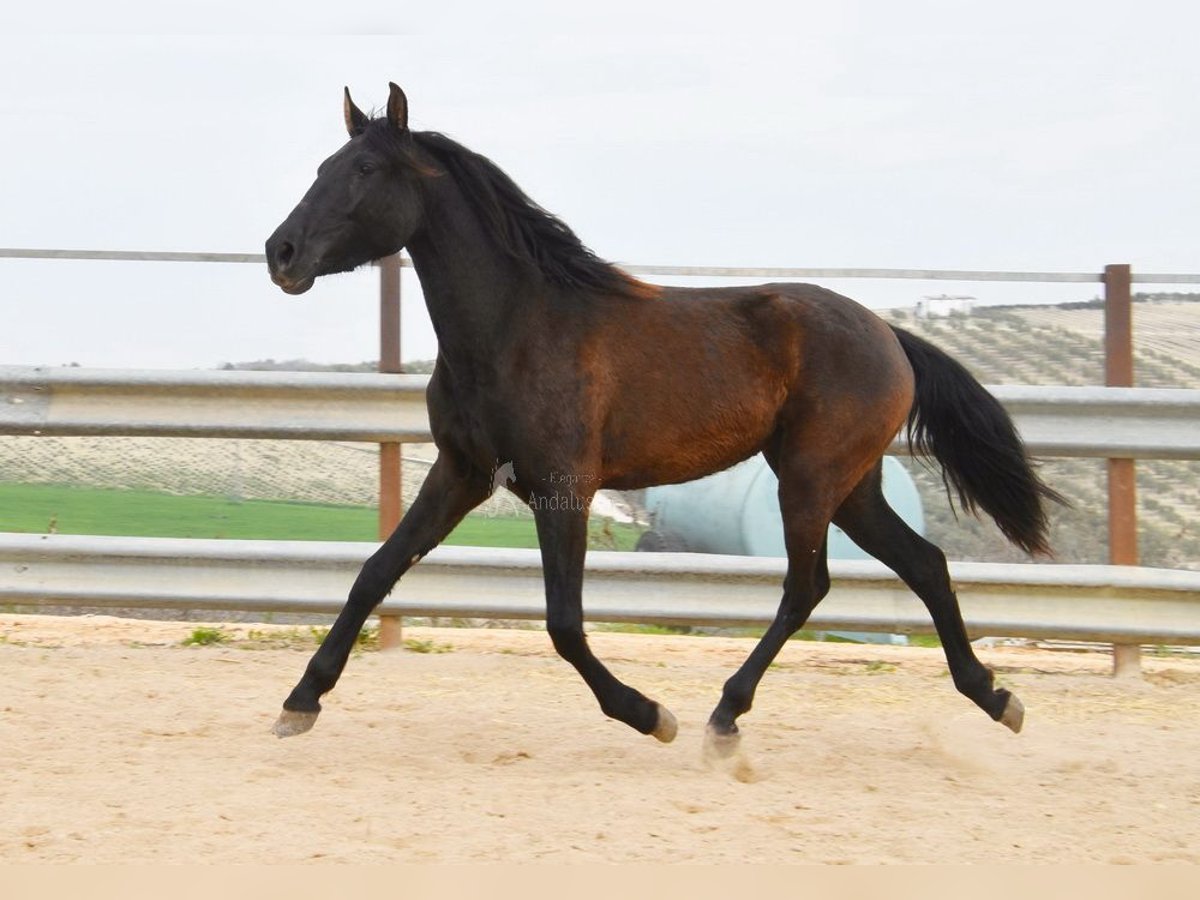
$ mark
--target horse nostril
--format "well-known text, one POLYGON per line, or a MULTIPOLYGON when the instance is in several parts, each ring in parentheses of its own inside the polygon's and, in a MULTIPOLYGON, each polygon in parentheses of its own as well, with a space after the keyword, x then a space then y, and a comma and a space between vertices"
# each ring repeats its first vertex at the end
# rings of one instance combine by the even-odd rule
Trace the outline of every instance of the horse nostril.
POLYGON ((295 253, 295 246, 290 242, 284 241, 277 247, 276 258, 278 263, 285 266, 289 264, 293 258, 295 253))

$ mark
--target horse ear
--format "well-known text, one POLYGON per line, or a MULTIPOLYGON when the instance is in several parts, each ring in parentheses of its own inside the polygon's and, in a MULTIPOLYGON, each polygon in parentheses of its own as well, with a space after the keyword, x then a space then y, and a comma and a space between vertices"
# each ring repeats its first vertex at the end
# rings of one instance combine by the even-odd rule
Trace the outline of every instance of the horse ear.
POLYGON ((353 103, 347 86, 344 90, 344 115, 346 128, 350 137, 355 137, 365 129, 369 121, 368 117, 353 103))
POLYGON ((387 118, 391 125, 398 130, 402 131, 408 128, 408 104, 406 96, 399 86, 394 83, 389 82, 390 93, 387 104, 387 118))

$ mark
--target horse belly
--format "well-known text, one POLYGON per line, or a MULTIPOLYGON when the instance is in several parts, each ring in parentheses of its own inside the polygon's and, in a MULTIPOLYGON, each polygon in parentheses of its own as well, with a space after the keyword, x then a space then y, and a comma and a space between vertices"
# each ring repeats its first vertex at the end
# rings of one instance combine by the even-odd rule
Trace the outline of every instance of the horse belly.
POLYGON ((603 436, 604 486, 626 489, 691 480, 729 467, 759 451, 774 429, 780 400, 765 392, 739 391, 721 396, 705 395, 701 389, 691 396, 655 391, 648 385, 644 391, 610 415, 603 436))
POLYGON ((748 298, 738 295, 708 299, 690 294, 676 302, 662 301, 629 309, 618 332, 614 324, 597 341, 604 377, 599 379, 604 417, 602 448, 606 484, 623 488, 687 481, 726 468, 758 452, 775 430, 781 409, 796 378, 797 333, 791 304, 772 295, 748 298))

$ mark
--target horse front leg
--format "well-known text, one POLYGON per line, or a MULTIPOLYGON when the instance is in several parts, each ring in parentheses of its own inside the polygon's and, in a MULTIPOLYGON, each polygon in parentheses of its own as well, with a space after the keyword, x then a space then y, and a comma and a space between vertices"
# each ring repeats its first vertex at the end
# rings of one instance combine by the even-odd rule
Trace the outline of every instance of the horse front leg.
POLYGON ((543 564, 547 606, 547 628, 556 651, 577 670, 596 697, 605 714, 665 743, 673 740, 677 732, 676 718, 666 708, 618 680, 591 652, 583 627, 582 590, 584 564, 587 546, 587 501, 571 492, 563 492, 551 496, 532 499, 543 564))
POLYGON ((394 532, 364 564, 335 623, 311 659, 301 679, 285 701, 273 731, 279 737, 293 736, 311 730, 321 709, 319 698, 335 686, 346 664, 357 638, 370 614, 392 589, 402 575, 445 538, 467 513, 488 497, 491 487, 488 478, 467 468, 452 465, 443 453, 433 465, 415 500, 394 532))

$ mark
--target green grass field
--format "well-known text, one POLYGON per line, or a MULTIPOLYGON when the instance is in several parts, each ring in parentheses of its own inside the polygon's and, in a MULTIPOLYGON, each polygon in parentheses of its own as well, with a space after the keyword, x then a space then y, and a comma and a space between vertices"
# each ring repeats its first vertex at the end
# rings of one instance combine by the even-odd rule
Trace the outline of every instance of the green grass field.
MULTIPOLYGON (((377 541, 377 511, 372 507, 331 505, 288 501, 238 500, 213 496, 180 496, 148 491, 103 489, 72 486, 0 483, 0 531, 19 532, 198 538, 377 541)), ((526 548, 538 546, 533 520, 527 517, 470 516, 445 540, 448 544, 526 548)), ((594 549, 632 550, 641 531, 637 527, 595 519, 591 520, 589 546, 594 549)))

